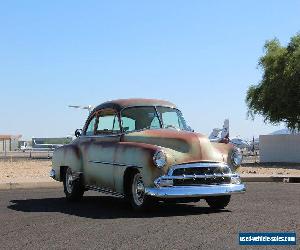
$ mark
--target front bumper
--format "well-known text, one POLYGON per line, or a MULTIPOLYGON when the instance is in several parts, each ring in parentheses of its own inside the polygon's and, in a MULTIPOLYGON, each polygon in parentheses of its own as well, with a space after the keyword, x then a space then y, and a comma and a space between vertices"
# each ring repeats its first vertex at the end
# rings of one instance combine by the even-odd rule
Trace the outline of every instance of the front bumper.
POLYGON ((153 197, 164 198, 186 198, 199 197, 216 196, 229 195, 237 193, 245 193, 246 189, 244 184, 224 184, 220 185, 212 185, 190 186, 179 186, 165 187, 161 187, 145 188, 145 194, 153 197))
POLYGON ((166 175, 158 177, 154 182, 154 187, 149 187, 145 188, 145 194, 153 197, 164 198, 188 198, 199 197, 231 195, 237 193, 244 193, 246 190, 245 185, 242 183, 239 174, 233 173, 228 165, 224 163, 198 162, 194 163, 191 163, 175 165, 170 168, 166 175))

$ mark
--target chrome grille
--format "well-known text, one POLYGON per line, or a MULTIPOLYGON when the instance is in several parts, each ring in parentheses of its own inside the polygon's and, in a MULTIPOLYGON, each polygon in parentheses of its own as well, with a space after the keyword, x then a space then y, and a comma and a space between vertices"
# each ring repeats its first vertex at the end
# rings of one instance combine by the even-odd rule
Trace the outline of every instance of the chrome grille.
POLYGON ((204 185, 225 184, 229 184, 231 180, 231 170, 226 164, 222 163, 210 163, 204 162, 206 163, 193 163, 177 165, 172 167, 167 175, 173 179, 173 185, 176 186, 204 185))
POLYGON ((229 177, 217 177, 213 178, 204 178, 186 179, 177 179, 173 180, 173 185, 176 186, 184 186, 203 185, 209 185, 226 184, 230 184, 231 178, 229 177))
POLYGON ((188 175, 204 175, 223 174, 228 174, 230 173, 230 169, 227 167, 222 167, 218 166, 214 167, 191 167, 187 168, 183 167, 183 168, 175 168, 172 174, 173 176, 188 175))

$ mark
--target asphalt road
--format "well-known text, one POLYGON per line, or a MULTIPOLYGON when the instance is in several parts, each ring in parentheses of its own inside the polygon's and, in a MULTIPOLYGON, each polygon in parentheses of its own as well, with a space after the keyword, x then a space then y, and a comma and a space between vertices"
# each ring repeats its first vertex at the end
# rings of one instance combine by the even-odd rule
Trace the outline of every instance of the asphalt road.
MULTIPOLYGON (((247 192, 242 195, 235 195, 226 210, 216 211, 209 209, 205 202, 191 203, 172 205, 161 205, 147 212, 136 213, 132 211, 123 200, 93 192, 87 192, 84 200, 80 203, 66 203, 62 189, 45 189, 41 190, 33 189, 22 190, 0 191, 0 249, 7 249, 236 249, 245 248, 238 245, 238 232, 296 231, 298 244, 294 249, 299 249, 300 221, 300 184, 276 183, 249 183, 247 192)), ((253 249, 265 249, 260 246, 253 249)))

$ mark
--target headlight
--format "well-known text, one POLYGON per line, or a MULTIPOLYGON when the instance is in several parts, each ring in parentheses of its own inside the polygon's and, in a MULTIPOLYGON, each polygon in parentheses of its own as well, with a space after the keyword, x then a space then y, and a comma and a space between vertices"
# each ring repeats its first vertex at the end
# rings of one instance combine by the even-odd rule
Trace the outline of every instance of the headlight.
POLYGON ((234 148, 231 155, 231 161, 234 167, 238 167, 241 163, 243 158, 241 151, 239 148, 234 148))
POLYGON ((159 150, 158 152, 157 150, 153 157, 153 161, 155 166, 159 168, 163 168, 166 165, 167 161, 165 153, 163 151, 159 150))

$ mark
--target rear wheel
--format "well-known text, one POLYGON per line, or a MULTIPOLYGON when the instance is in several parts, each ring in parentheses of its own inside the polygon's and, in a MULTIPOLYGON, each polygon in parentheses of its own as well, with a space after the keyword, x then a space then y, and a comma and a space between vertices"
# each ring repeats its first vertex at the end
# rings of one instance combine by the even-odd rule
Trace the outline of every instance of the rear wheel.
POLYGON ((84 193, 84 187, 82 183, 82 179, 80 176, 76 176, 73 172, 71 168, 68 167, 65 172, 63 183, 64 185, 64 192, 66 196, 67 200, 72 201, 80 200, 82 197, 84 193))
POLYGON ((227 196, 214 196, 208 197, 207 196, 206 201, 211 208, 216 209, 223 209, 229 204, 231 196, 229 195, 225 195, 227 196))

